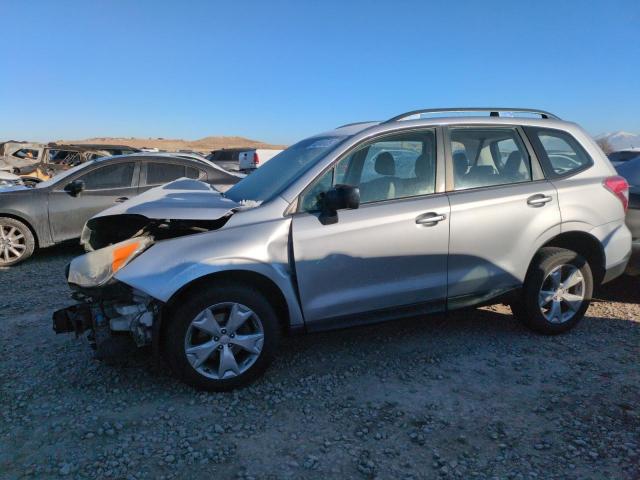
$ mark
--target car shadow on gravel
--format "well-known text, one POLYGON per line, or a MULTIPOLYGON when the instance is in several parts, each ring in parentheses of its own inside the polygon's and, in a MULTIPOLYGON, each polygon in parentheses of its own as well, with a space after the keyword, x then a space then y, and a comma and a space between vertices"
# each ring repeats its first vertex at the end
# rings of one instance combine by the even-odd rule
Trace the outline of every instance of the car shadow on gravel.
POLYGON ((625 303, 640 304, 640 277, 636 276, 624 275, 602 286, 595 292, 594 301, 599 302, 618 302, 625 303))

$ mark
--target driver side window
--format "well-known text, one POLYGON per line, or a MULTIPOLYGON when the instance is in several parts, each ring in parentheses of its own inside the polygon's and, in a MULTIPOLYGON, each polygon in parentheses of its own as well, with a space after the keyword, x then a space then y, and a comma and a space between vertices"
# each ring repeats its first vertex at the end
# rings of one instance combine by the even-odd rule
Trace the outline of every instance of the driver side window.
POLYGON ((435 190, 436 156, 435 131, 431 130, 406 132, 386 136, 372 142, 364 144, 342 159, 331 169, 317 179, 300 197, 299 211, 311 212, 320 210, 323 195, 335 185, 342 184, 357 186, 360 190, 361 204, 432 194, 435 190))
POLYGON ((84 182, 86 190, 100 190, 131 187, 132 186, 135 163, 132 162, 128 163, 119 163, 97 168, 78 178, 84 182))

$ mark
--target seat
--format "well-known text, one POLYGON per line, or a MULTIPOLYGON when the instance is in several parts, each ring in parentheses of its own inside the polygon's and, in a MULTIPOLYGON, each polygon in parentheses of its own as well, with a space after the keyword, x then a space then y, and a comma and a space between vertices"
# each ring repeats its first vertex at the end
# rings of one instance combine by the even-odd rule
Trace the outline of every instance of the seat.
POLYGON ((494 167, 490 165, 477 165, 470 168, 464 179, 465 184, 470 188, 494 185, 499 182, 494 167))
POLYGON ((416 159, 414 168, 415 178, 403 179, 400 180, 401 184, 399 195, 403 197, 428 194, 434 192, 434 166, 429 157, 421 153, 416 159))
POLYGON ((468 171, 469 165, 467 157, 465 153, 461 151, 454 153, 452 157, 453 161, 454 179, 454 185, 458 188, 465 185, 465 177, 468 171))
POLYGON ((377 201, 395 198, 397 178, 395 176, 396 171, 395 160, 392 154, 388 152, 381 152, 376 156, 374 167, 376 173, 381 176, 370 181, 360 184, 360 190, 361 202, 366 202, 377 201))
POLYGON ((521 167, 523 163, 523 157, 520 151, 516 150, 509 154, 504 167, 501 173, 502 176, 510 181, 522 181, 527 179, 528 168, 525 163, 526 174, 521 172, 521 167))

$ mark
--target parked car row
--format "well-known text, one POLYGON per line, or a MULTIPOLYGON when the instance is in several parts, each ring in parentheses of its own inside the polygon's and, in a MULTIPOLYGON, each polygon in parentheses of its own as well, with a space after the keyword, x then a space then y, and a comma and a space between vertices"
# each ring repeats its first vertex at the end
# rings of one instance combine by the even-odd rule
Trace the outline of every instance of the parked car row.
POLYGON ((89 218, 116 203, 121 203, 153 187, 184 177, 204 182, 219 191, 224 191, 241 179, 242 175, 229 172, 203 158, 197 158, 190 154, 132 153, 132 154, 98 158, 84 162, 58 174, 50 180, 37 183, 33 189, 17 183, 0 191, 0 266, 10 266, 29 258, 36 248, 44 248, 60 242, 80 237, 83 226, 89 218))
MULTIPOLYGON (((78 303, 53 314, 55 332, 87 332, 94 348, 114 351, 114 344, 131 341, 165 357, 184 382, 209 390, 226 390, 245 385, 262 373, 278 350, 282 334, 321 330, 501 302, 509 304, 515 316, 534 331, 553 335, 572 329, 586 313, 594 288, 623 274, 630 258, 632 236, 624 220, 629 201, 629 187, 592 138, 580 127, 541 110, 487 109, 445 109, 408 112, 385 121, 351 124, 299 141, 222 194, 197 180, 181 179, 149 190, 132 199, 114 205, 87 220, 80 237, 89 252, 71 261, 66 277, 78 303)), ((64 199, 60 207, 50 207, 69 214, 76 190, 78 169, 46 193, 64 199)), ((148 167, 142 167, 141 182, 149 177, 148 167)))

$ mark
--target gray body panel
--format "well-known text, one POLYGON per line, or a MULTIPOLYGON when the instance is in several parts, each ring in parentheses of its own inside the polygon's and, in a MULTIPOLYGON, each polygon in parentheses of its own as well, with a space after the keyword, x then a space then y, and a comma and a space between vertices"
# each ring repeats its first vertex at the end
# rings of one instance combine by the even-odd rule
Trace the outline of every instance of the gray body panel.
POLYGON ((365 205, 358 209, 340 212, 338 224, 322 225, 315 214, 302 213, 294 216, 292 238, 298 283, 306 320, 309 324, 323 319, 412 304, 442 302, 446 299, 447 257, 449 237, 449 225, 446 219, 432 226, 416 225, 416 217, 431 212, 449 218, 449 203, 446 195, 441 194, 365 205))
POLYGON ((511 185, 453 192, 448 195, 451 203, 448 290, 449 297, 461 297, 494 296, 519 286, 523 281, 532 257, 539 248, 561 231, 561 218, 555 189, 547 180, 511 185), (553 198, 550 202, 538 207, 532 207, 526 201, 533 196, 541 194, 553 198))

